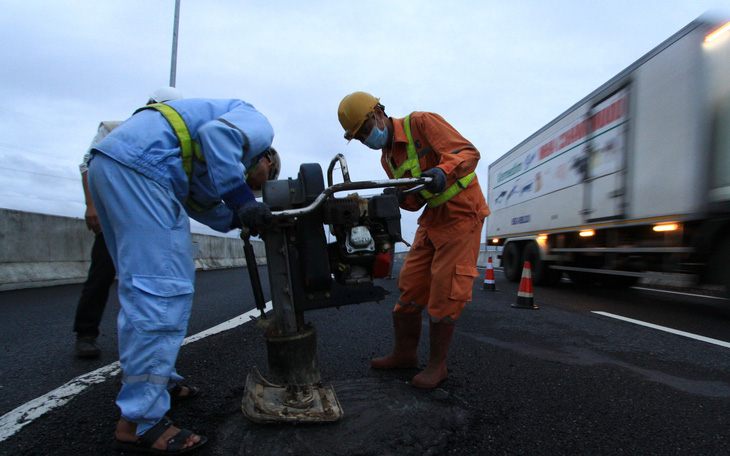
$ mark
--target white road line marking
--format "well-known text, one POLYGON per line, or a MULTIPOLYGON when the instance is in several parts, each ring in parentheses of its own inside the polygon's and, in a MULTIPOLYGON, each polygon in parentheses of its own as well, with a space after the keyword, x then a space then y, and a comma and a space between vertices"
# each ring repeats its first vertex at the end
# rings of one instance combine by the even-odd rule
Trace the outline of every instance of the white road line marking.
MULTIPOLYGON (((73 379, 56 389, 42 396, 32 400, 3 415, 0 419, 0 442, 4 441, 25 426, 46 413, 65 404, 90 386, 101 383, 113 377, 121 371, 120 363, 117 361, 73 379)), ((232 319, 194 335, 184 339, 182 346, 239 326, 249 321, 252 316, 259 312, 256 308, 232 319)), ((270 300, 266 305, 265 312, 272 311, 272 304, 270 300)))
MULTIPOLYGON (((209 336, 214 335, 241 325, 251 320, 251 317, 260 311, 257 308, 252 310, 220 324, 216 326, 203 331, 197 334, 188 337, 183 340, 182 345, 194 342, 209 336)), ((273 309, 271 300, 265 304, 264 312, 268 312, 273 309)))
POLYGON ((120 370, 120 365, 118 361, 73 379, 60 387, 42 396, 32 400, 7 413, 0 418, 0 442, 4 441, 26 425, 48 412, 67 403, 74 397, 92 385, 100 383, 117 374, 120 370))
POLYGON ((597 311, 592 311, 591 313, 597 314, 643 326, 671 333, 685 337, 728 348, 730 348, 730 343, 682 331, 645 322, 605 312, 597 311))
POLYGON ((713 296, 696 294, 673 291, 641 287, 636 287, 636 286, 632 289, 647 291, 663 293, 683 295, 686 296, 705 298, 712 299, 721 300, 725 300, 728 298, 713 296))

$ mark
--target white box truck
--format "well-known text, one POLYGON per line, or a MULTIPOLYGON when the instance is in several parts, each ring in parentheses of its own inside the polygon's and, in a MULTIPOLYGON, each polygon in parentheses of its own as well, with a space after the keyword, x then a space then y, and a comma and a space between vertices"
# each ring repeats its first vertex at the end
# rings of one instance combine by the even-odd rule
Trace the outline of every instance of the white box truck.
POLYGON ((546 125, 489 166, 488 201, 493 214, 487 219, 487 244, 502 247, 501 263, 508 280, 519 281, 525 260, 531 263, 533 284, 546 286, 559 280, 564 272, 574 282, 599 282, 616 286, 629 286, 641 277, 683 274, 702 283, 730 285, 730 24, 698 18, 546 125))

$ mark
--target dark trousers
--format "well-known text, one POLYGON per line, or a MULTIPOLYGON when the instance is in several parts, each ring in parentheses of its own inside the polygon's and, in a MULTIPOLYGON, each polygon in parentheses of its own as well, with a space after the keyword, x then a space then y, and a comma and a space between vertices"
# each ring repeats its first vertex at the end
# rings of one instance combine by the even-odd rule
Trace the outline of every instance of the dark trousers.
POLYGON ((96 234, 91 254, 91 263, 87 279, 84 285, 75 316, 74 330, 80 336, 90 336, 97 337, 99 333, 99 327, 107 300, 110 288, 114 280, 116 272, 113 262, 104 240, 103 233, 96 234))

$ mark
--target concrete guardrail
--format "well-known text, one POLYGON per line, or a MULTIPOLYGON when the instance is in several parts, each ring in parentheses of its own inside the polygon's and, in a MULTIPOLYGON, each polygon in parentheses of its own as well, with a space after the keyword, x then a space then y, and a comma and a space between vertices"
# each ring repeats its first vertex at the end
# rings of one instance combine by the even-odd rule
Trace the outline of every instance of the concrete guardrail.
MULTIPOLYGON (((90 253, 95 236, 86 228, 85 221, 80 218, 66 217, 4 209, 0 209, 0 291, 7 290, 85 282, 90 263, 90 253)), ((246 266, 242 248, 243 244, 241 239, 198 234, 192 234, 196 269, 201 270, 246 266)), ((484 245, 479 255, 478 266, 486 268, 487 258, 491 256, 495 267, 499 267, 498 252, 493 248, 484 251, 484 245)), ((258 264, 266 264, 263 242, 252 240, 258 264)), ((398 252, 397 258, 402 259, 406 252, 398 252)))
MULTIPOLYGON (((57 216, 4 209, 0 209, 0 291, 6 290, 85 282, 90 263, 90 254, 95 235, 87 229, 84 219, 57 216)), ((192 239, 194 244, 196 269, 213 269, 246 266, 242 248, 243 242, 239 239, 197 234, 193 234, 192 239)), ((258 262, 265 265, 265 253, 262 241, 252 241, 258 262)))

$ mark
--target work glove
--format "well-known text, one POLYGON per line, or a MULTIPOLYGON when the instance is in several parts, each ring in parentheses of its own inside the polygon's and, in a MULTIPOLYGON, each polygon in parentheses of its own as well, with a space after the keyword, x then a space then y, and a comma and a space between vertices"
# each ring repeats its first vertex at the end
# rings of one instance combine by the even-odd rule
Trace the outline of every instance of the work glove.
POLYGON ((425 184, 425 189, 429 192, 433 194, 440 193, 444 191, 446 187, 447 182, 445 172, 441 169, 436 167, 421 173, 421 177, 430 177, 432 178, 431 182, 425 184))
POLYGON ((397 199, 399 204, 402 204, 405 200, 407 196, 401 188, 395 187, 388 187, 383 190, 383 194, 385 195, 389 195, 391 194, 395 195, 397 199))
POLYGON ((268 206, 264 203, 253 200, 246 203, 237 209, 236 214, 242 225, 254 231, 258 231, 271 225, 273 221, 273 216, 268 206))

